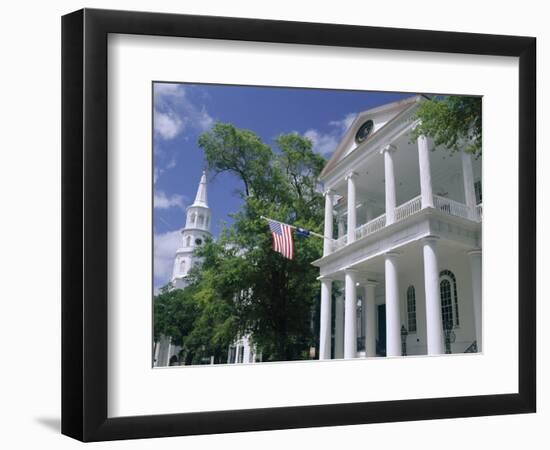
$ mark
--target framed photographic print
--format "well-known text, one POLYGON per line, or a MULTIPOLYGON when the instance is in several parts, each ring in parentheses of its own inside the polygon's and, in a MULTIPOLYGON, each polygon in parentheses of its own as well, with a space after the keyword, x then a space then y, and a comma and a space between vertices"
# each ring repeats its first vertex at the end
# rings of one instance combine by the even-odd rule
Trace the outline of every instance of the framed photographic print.
POLYGON ((522 37, 87 9, 62 17, 63 188, 62 433, 84 441, 92 441, 535 412, 535 270, 536 256, 535 130, 535 38, 522 37))

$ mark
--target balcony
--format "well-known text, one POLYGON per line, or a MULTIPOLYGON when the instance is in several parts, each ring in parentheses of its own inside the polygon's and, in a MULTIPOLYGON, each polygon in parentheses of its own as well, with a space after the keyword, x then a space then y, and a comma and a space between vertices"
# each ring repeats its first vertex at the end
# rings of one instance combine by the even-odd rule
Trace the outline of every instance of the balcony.
MULTIPOLYGON (((482 205, 480 204, 473 209, 464 204, 441 196, 433 195, 434 205, 434 209, 438 210, 449 215, 477 222, 481 222, 482 216, 482 205)), ((402 221, 420 212, 422 208, 421 203, 421 197, 420 195, 395 208, 395 223, 402 221)), ((386 214, 382 214, 376 218, 356 228, 355 232, 356 240, 372 234, 386 227, 386 214)), ((344 247, 348 244, 348 237, 345 235, 332 242, 332 253, 344 247)))

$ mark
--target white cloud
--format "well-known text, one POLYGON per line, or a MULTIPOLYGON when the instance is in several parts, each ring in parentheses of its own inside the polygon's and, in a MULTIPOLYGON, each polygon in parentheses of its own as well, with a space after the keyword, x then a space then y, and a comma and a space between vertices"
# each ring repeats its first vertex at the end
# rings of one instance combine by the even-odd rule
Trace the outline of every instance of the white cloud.
POLYGON ((169 111, 166 113, 159 112, 158 110, 154 110, 154 129, 155 133, 159 134, 162 138, 167 140, 172 139, 177 136, 183 127, 183 123, 181 119, 176 115, 174 111, 169 111))
POLYGON ((313 129, 305 131, 304 136, 312 141, 313 145, 313 151, 322 155, 327 156, 331 154, 335 149, 338 143, 338 137, 334 134, 325 134, 313 129))
MULTIPOLYGON (((175 158, 171 158, 173 159, 169 160, 165 167, 165 168, 156 167, 154 168, 153 177, 153 182, 156 186, 156 184, 163 173, 168 170, 175 168, 177 164, 177 162, 175 158)), ((163 192, 162 195, 164 195, 163 192)))
POLYGON ((329 122, 329 125, 334 126, 340 129, 342 135, 346 132, 351 125, 355 119, 357 115, 356 113, 348 113, 343 119, 337 120, 336 120, 329 122))
POLYGON ((172 196, 167 196, 164 191, 156 190, 154 193, 154 200, 153 204, 155 209, 168 209, 173 207, 177 207, 181 209, 185 208, 185 199, 182 195, 176 194, 170 195, 172 196))
POLYGON ((155 96, 179 96, 184 94, 184 92, 181 85, 173 83, 155 83, 154 90, 155 96))
POLYGON ((169 282, 172 272, 174 259, 176 251, 181 245, 181 234, 179 230, 175 230, 160 234, 154 234, 154 277, 160 283, 155 283, 162 286, 169 282))
POLYGON ((155 106, 154 115, 154 130, 157 135, 166 140, 173 139, 185 130, 189 128, 201 131, 208 130, 214 124, 214 119, 210 115, 204 105, 197 105, 189 98, 185 86, 177 84, 165 83, 156 83, 154 90, 154 102, 155 106))
POLYGON ((323 156, 328 157, 332 154, 345 133, 356 117, 356 113, 350 113, 340 119, 331 121, 328 124, 330 128, 328 132, 324 132, 314 129, 309 129, 304 133, 304 137, 309 138, 313 144, 313 150, 323 156))
POLYGON ((203 107, 200 113, 197 118, 198 118, 198 120, 199 128, 203 130, 207 130, 212 127, 214 123, 214 119, 209 115, 205 107, 203 107))

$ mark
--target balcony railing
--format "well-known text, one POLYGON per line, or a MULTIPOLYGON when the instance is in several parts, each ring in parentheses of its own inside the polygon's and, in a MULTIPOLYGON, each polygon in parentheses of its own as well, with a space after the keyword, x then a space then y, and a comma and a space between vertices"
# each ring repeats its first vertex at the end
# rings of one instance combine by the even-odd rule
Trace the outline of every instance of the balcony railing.
POLYGON ((471 220, 474 219, 474 212, 471 208, 466 205, 450 199, 434 195, 434 204, 435 208, 454 216, 460 217, 471 220))
POLYGON ((482 219, 482 204, 478 204, 475 208, 476 215, 476 219, 479 221, 483 220, 482 219))
POLYGON ((347 235, 345 235, 332 242, 332 251, 335 251, 347 245, 347 235))
MULTIPOLYGON (((435 209, 454 216, 476 221, 481 221, 482 217, 482 205, 480 204, 473 208, 459 202, 439 196, 435 195, 433 197, 435 209)), ((395 222, 399 222, 420 212, 422 208, 421 196, 417 196, 396 208, 395 213, 395 222)), ((355 233, 355 240, 358 240, 386 227, 386 213, 356 228, 355 233)), ((348 236, 345 235, 332 242, 331 252, 336 251, 344 247, 348 244, 348 236)))
POLYGON ((386 215, 384 214, 362 225, 356 229, 356 239, 359 239, 363 237, 379 230, 385 227, 386 223, 386 215))
POLYGON ((395 213, 395 221, 399 221, 404 219, 417 213, 421 208, 421 195, 410 200, 396 208, 395 213))

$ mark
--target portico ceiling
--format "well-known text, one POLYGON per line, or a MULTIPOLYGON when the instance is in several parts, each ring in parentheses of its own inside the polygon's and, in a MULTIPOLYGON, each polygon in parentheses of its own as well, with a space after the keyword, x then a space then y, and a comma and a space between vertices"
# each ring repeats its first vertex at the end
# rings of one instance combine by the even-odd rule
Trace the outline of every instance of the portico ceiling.
MULTIPOLYGON (((396 185, 397 205, 401 204, 420 194, 420 187, 418 153, 417 143, 408 134, 400 137, 393 143, 397 148, 394 155, 394 165, 396 185)), ((460 153, 452 153, 447 149, 442 147, 430 152, 431 171, 433 191, 435 195, 447 196, 457 201, 463 201, 462 163, 460 153)), ((356 167, 350 167, 350 171, 356 172, 356 197, 358 203, 368 202, 378 208, 384 210, 385 194, 384 155, 377 152, 371 155, 364 163, 356 167)), ((346 209, 347 185, 346 179, 342 179, 339 183, 332 187, 333 191, 342 198, 339 203, 344 210, 346 209)), ((474 178, 479 179, 481 175, 481 158, 477 159, 473 158, 474 178)))

